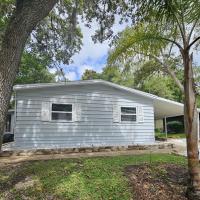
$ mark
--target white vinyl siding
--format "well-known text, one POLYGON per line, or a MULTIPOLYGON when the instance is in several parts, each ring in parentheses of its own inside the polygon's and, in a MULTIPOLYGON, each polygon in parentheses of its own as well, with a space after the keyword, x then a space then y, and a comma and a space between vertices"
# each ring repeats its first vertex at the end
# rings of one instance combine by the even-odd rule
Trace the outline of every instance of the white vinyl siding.
POLYGON ((144 117, 143 106, 138 106, 137 109, 137 120, 139 123, 143 123, 144 121, 144 117))
POLYGON ((153 101, 147 98, 132 94, 100 84, 94 85, 76 86, 64 87, 66 86, 59 87, 54 90, 45 88, 45 89, 26 90, 17 92, 16 132, 15 139, 16 147, 21 149, 38 148, 53 148, 76 147, 105 146, 127 145, 153 143, 154 141, 154 120, 153 101), (73 123, 67 123, 48 120, 41 120, 42 111, 41 110, 43 102, 69 104, 73 104, 73 123), (119 107, 123 106, 127 107, 131 107, 134 105, 138 109, 141 105, 143 114, 143 123, 138 123, 128 122, 124 123, 120 123, 119 119, 120 113, 119 107), (114 120, 114 111, 118 113, 114 120))
POLYGON ((41 105, 41 120, 44 121, 50 121, 50 103, 51 102, 43 101, 41 105))
POLYGON ((115 123, 119 123, 120 121, 120 109, 118 105, 116 104, 114 104, 113 107, 113 122, 115 123))

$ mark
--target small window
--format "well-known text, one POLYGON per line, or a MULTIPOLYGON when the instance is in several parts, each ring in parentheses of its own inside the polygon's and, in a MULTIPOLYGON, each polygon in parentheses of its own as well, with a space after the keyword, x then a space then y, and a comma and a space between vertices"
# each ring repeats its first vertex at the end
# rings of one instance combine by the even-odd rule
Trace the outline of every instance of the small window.
POLYGON ((126 121, 135 122, 137 121, 136 108, 137 107, 121 107, 121 121, 126 121))
POLYGON ((53 102, 52 106, 51 117, 52 120, 61 121, 72 121, 72 104, 54 104, 53 102))
POLYGON ((5 128, 5 132, 11 132, 11 114, 8 114, 7 116, 5 128))

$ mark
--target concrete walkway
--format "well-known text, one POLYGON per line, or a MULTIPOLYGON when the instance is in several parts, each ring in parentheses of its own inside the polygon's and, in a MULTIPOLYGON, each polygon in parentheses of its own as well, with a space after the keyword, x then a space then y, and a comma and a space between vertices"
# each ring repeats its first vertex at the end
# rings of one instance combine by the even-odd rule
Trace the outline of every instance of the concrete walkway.
POLYGON ((111 156, 130 155, 139 155, 146 154, 165 153, 172 153, 173 149, 160 149, 158 150, 133 150, 119 151, 105 152, 101 152, 83 153, 77 153, 63 154, 59 154, 41 155, 21 156, 20 156, 0 157, 0 167, 1 167, 7 164, 11 164, 28 161, 38 160, 42 160, 61 159, 74 158, 93 157, 107 157, 111 156))
MULTIPOLYGON (((185 138, 181 139, 168 139, 168 141, 166 142, 174 144, 175 146, 174 150, 172 151, 175 153, 179 155, 187 156, 186 140, 185 138)), ((198 144, 199 148, 199 152, 200 150, 200 143, 198 144)))

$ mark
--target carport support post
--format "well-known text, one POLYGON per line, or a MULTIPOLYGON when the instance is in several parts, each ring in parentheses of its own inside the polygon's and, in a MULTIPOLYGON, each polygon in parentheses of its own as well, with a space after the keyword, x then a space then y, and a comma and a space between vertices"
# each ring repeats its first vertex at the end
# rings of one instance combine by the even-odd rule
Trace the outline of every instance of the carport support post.
POLYGON ((197 114, 198 112, 197 123, 198 137, 197 136, 198 140, 198 144, 200 139, 199 137, 200 135, 199 122, 199 115, 200 113, 198 111, 197 114))
POLYGON ((165 126, 165 128, 166 140, 168 136, 167 135, 167 119, 165 115, 164 120, 165 124, 164 122, 165 126))

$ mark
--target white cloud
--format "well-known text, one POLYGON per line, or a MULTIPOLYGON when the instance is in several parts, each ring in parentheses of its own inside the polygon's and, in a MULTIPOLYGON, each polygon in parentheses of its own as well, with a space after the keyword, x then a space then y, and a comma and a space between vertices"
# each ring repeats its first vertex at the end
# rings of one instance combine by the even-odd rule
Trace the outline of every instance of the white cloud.
POLYGON ((66 79, 71 80, 72 81, 77 79, 77 75, 75 71, 69 71, 71 72, 67 72, 65 75, 66 79))
MULTIPOLYGON (((83 46, 81 50, 78 54, 74 55, 72 59, 74 60, 74 64, 77 65, 83 64, 87 59, 90 59, 95 60, 107 55, 108 51, 110 47, 109 46, 110 41, 109 40, 105 41, 102 43, 97 43, 95 44, 92 40, 91 36, 94 35, 96 29, 97 31, 98 27, 98 23, 94 21, 91 24, 91 28, 85 27, 83 23, 80 24, 81 30, 83 34, 83 46)), ((116 16, 116 22, 113 27, 114 34, 116 34, 121 31, 128 25, 130 25, 130 23, 126 24, 119 24, 119 16, 116 16)))
POLYGON ((49 72, 53 74, 56 74, 54 73, 58 70, 55 68, 49 68, 49 72))
MULTIPOLYGON (((97 43, 95 44, 92 40, 91 36, 95 33, 95 30, 97 30, 98 26, 97 22, 93 21, 91 24, 91 28, 85 27, 83 23, 80 23, 81 30, 83 34, 83 44, 82 48, 79 53, 75 54, 72 58, 73 59, 73 63, 67 66, 63 66, 64 68, 67 76, 72 76, 70 80, 73 78, 73 80, 76 79, 80 79, 82 75, 86 69, 92 69, 98 72, 101 72, 106 63, 106 58, 110 47, 109 46, 110 41, 105 41, 102 43, 97 43), (76 74, 76 78, 74 77, 76 74), (74 71, 74 73, 71 72, 74 71)), ((119 16, 116 16, 116 22, 113 27, 113 30, 115 34, 122 30, 128 25, 130 25, 130 23, 126 24, 119 24, 119 16)))

